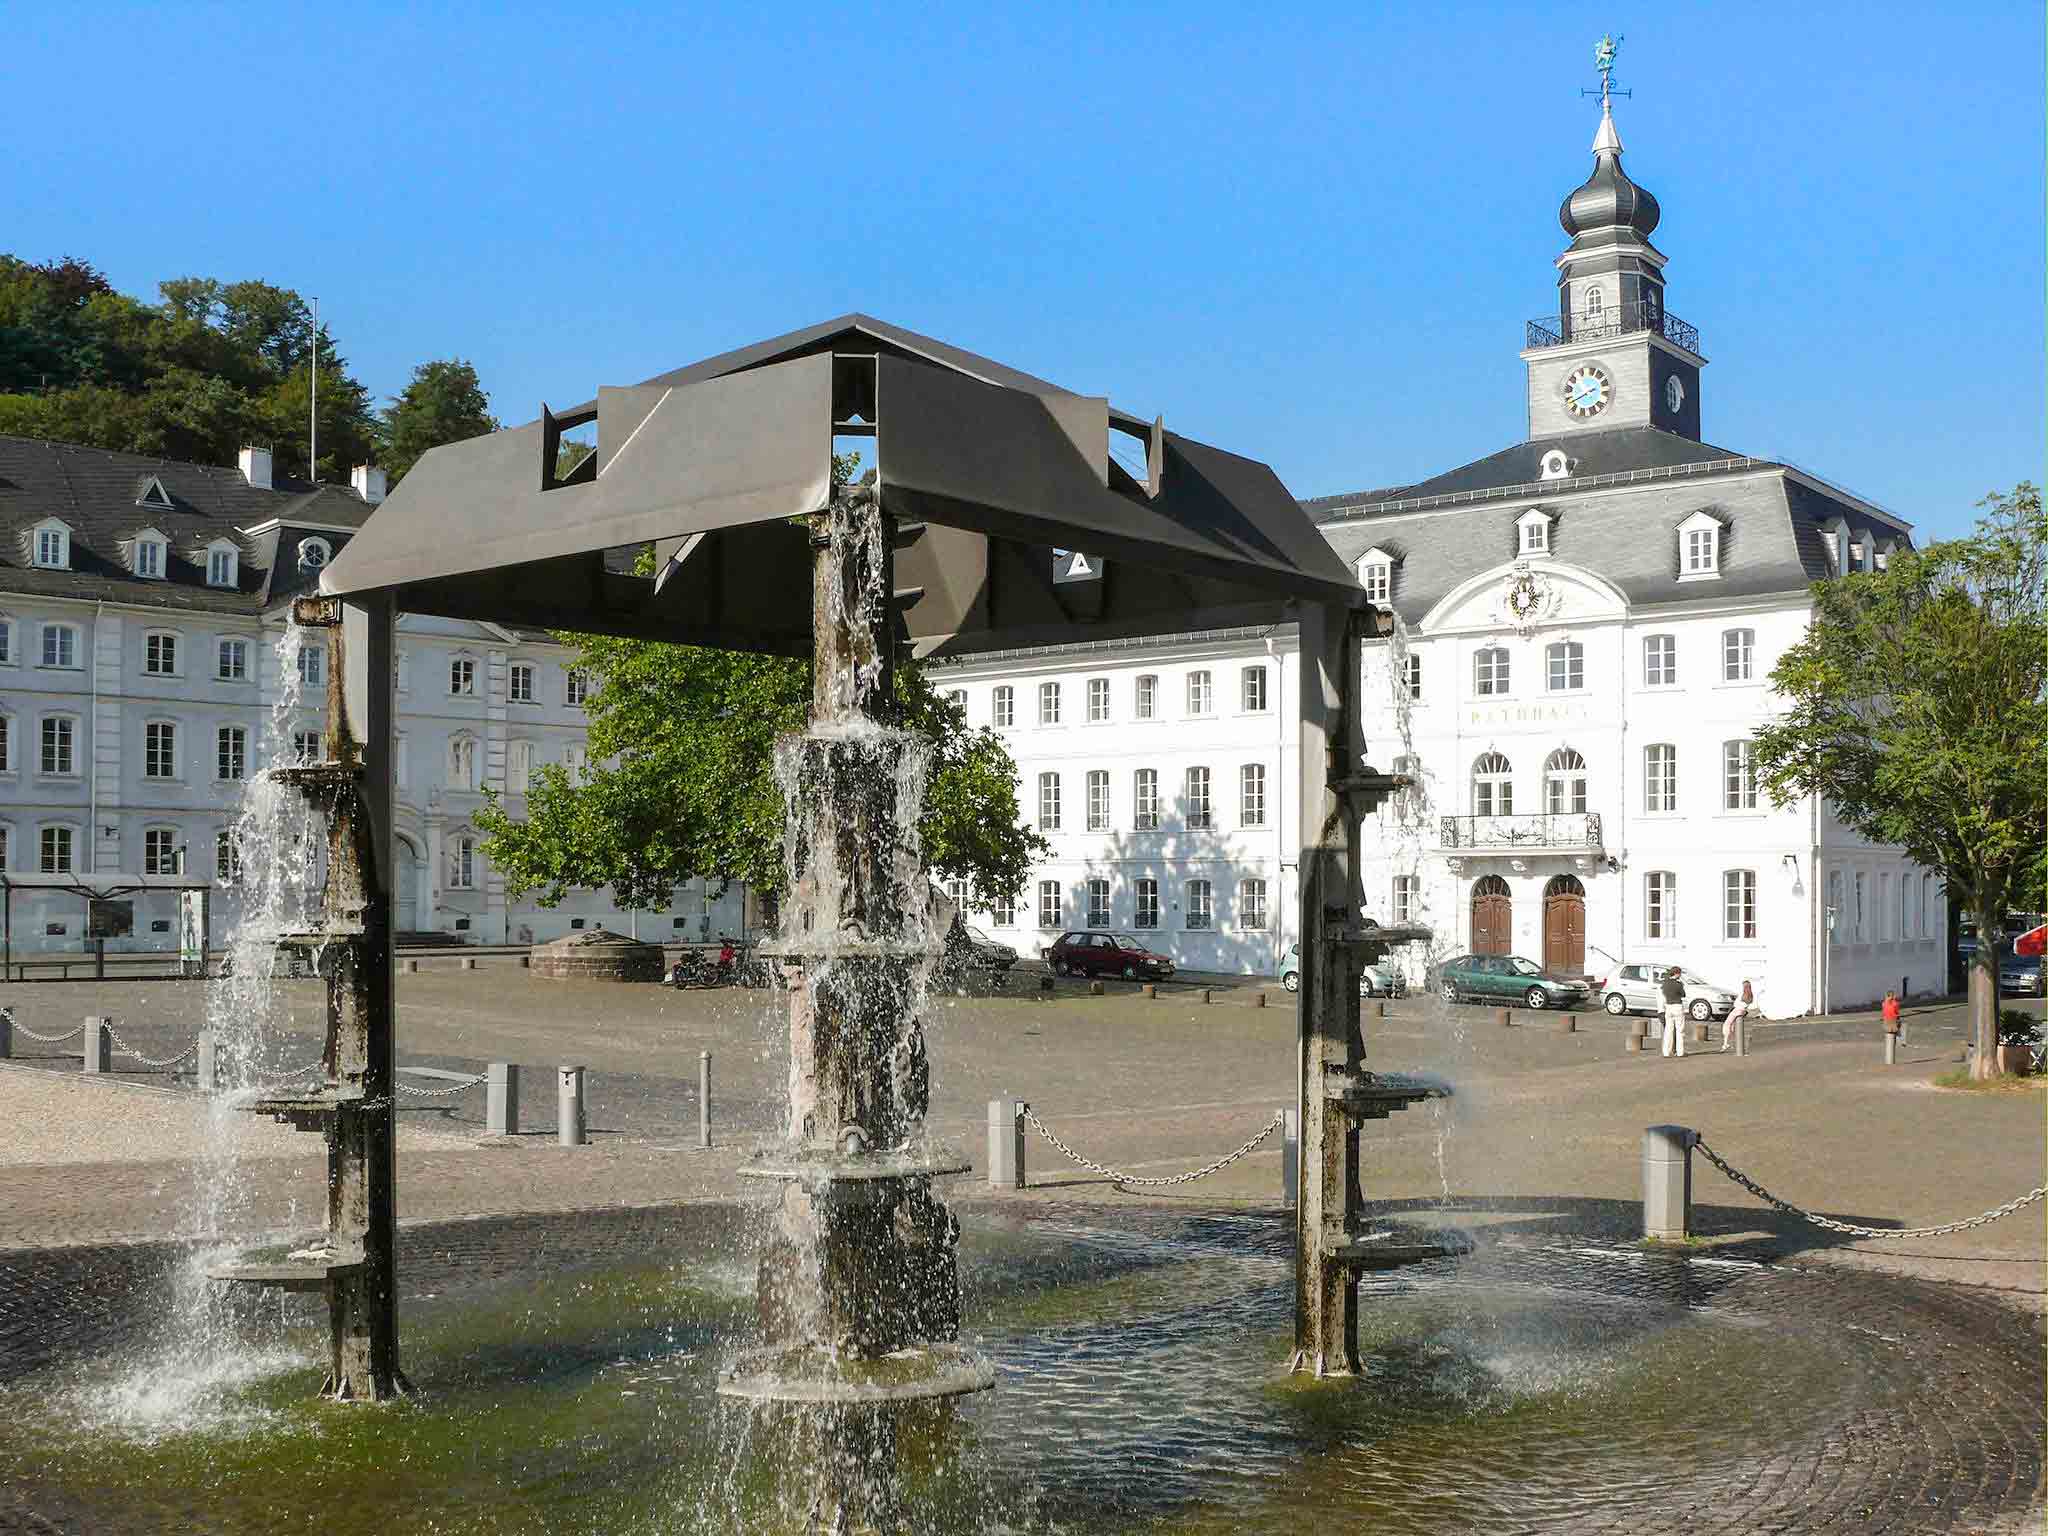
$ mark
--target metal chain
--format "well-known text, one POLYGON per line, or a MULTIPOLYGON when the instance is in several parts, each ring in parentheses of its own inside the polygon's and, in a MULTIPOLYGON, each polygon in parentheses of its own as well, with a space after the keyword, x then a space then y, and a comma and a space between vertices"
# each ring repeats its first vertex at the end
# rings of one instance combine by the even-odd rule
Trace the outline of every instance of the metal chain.
POLYGON ((56 1035, 44 1035, 29 1029, 25 1026, 16 1024, 13 1029, 28 1039, 47 1044, 62 1043, 83 1035, 87 1026, 82 1024, 67 1033, 56 1035))
POLYGON ((324 1068, 324 1061, 317 1060, 299 1067, 273 1072, 253 1066, 249 1068, 250 1075, 255 1078, 276 1082, 283 1082, 302 1077, 316 1070, 324 1068))
POLYGON ((148 1057, 131 1047, 109 1026, 109 1036, 117 1054, 139 1062, 146 1067, 157 1069, 170 1068, 196 1056, 198 1051, 197 1042, 178 1055, 164 1060, 156 1060, 148 1057))
POLYGON ((1829 1230, 1866 1238, 1920 1238, 1944 1235, 1985 1225, 2024 1208, 2048 1195, 2048 1186, 2042 1186, 1999 1207, 1969 1218, 1937 1226, 1906 1229, 1878 1229, 1842 1222, 1804 1210, 1775 1196, 1731 1165, 1709 1147, 1703 1138, 1696 1138, 1695 1145, 1710 1162, 1733 1181, 1778 1210, 1829 1230))
POLYGON ((1031 1109, 1027 1102, 1019 1105, 1019 1113, 1054 1147, 1080 1166, 1120 1183, 1154 1187, 1175 1185, 1193 1181, 1219 1171, 1248 1154, 1284 1123, 1284 1112, 1276 1111, 1272 1120, 1249 1140, 1220 1159, 1196 1170, 1165 1177, 1144 1177, 1123 1172, 1092 1161, 1076 1152, 1059 1138, 1031 1109))
POLYGON ((442 1088, 422 1088, 399 1082, 395 1085, 399 1093, 425 1097, 444 1097, 460 1093, 486 1081, 486 1075, 478 1075, 461 1082, 442 1088))

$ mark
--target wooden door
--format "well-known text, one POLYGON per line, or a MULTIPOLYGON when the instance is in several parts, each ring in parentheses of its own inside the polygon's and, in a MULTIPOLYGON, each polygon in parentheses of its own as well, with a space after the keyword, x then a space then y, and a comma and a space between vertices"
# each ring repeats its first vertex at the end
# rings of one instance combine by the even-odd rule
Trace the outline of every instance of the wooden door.
POLYGON ((1561 876, 1551 881, 1545 892, 1543 964, 1548 971, 1560 976, 1577 976, 1583 973, 1585 964, 1585 900, 1583 886, 1575 877, 1561 876))
POLYGON ((1471 951, 1480 955, 1502 955, 1510 953, 1512 948, 1512 898, 1505 881, 1496 876, 1486 876, 1475 883, 1471 900, 1471 951))

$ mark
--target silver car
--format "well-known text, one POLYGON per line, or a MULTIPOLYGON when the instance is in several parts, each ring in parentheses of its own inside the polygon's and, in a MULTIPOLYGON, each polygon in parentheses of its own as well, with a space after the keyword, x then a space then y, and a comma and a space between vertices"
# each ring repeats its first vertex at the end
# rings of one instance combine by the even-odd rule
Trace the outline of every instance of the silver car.
MULTIPOLYGON (((1660 1014, 1664 1005, 1662 983, 1668 965, 1628 964, 1616 968, 1600 986, 1607 1013, 1618 1016, 1630 1013, 1660 1014)), ((1736 995, 1705 980, 1694 973, 1681 969, 1680 980, 1685 989, 1685 1007, 1688 1017, 1699 1022, 1725 1017, 1735 1007, 1736 995)))

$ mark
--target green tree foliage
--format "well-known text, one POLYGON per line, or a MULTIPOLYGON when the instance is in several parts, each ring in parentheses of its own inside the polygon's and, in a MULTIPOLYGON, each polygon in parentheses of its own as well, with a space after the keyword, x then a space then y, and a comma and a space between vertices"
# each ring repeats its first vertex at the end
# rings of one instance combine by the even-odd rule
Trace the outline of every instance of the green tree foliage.
POLYGON ((499 430, 499 424, 490 412, 488 399, 471 364, 463 359, 430 361, 416 367, 410 381, 385 414, 385 451, 383 461, 394 485, 428 449, 499 430))
MULTIPOLYGON (((577 666, 590 683, 588 744, 592 763, 576 781, 559 764, 539 768, 528 793, 525 820, 514 820, 494 798, 476 817, 486 836, 484 848, 516 895, 537 889, 550 906, 573 887, 610 886, 621 907, 665 907, 677 885, 690 879, 745 880, 766 891, 782 887, 783 798, 772 768, 776 738, 804 730, 811 693, 809 661, 602 637, 568 636, 578 648, 577 666)), ((927 864, 936 876, 968 879, 976 906, 1020 892, 1034 862, 1049 851, 1043 839, 1020 824, 1014 761, 993 729, 968 729, 962 709, 934 690, 922 670, 907 663, 896 672, 900 721, 933 741, 933 759, 921 829, 927 864)))
MULTIPOLYGON (((1887 567, 1816 584, 1809 634, 1782 657, 1771 679, 1788 704, 1783 717, 1757 734, 1757 754, 1764 782, 1779 805, 1813 792, 1824 796, 1847 825, 1874 841, 1901 846, 1917 861, 1937 871, 1983 935, 1997 935, 2005 910, 2037 889, 2048 826, 2048 600, 2043 597, 2048 528, 2037 487, 2023 483, 2009 493, 1989 496, 1973 537, 1894 555, 1887 567)), ((1971 998, 1978 1076, 1995 1074, 1997 946, 1984 942, 1972 959, 1971 998)))

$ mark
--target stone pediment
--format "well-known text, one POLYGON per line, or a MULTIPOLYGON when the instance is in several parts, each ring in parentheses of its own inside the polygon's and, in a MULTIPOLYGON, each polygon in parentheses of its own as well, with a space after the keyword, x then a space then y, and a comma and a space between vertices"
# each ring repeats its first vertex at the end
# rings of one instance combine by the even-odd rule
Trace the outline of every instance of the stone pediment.
POLYGON ((1626 598, 1614 584, 1587 569, 1551 558, 1508 561, 1461 583, 1430 609, 1418 627, 1420 633, 1503 632, 1528 633, 1623 617, 1627 608, 1626 598))

